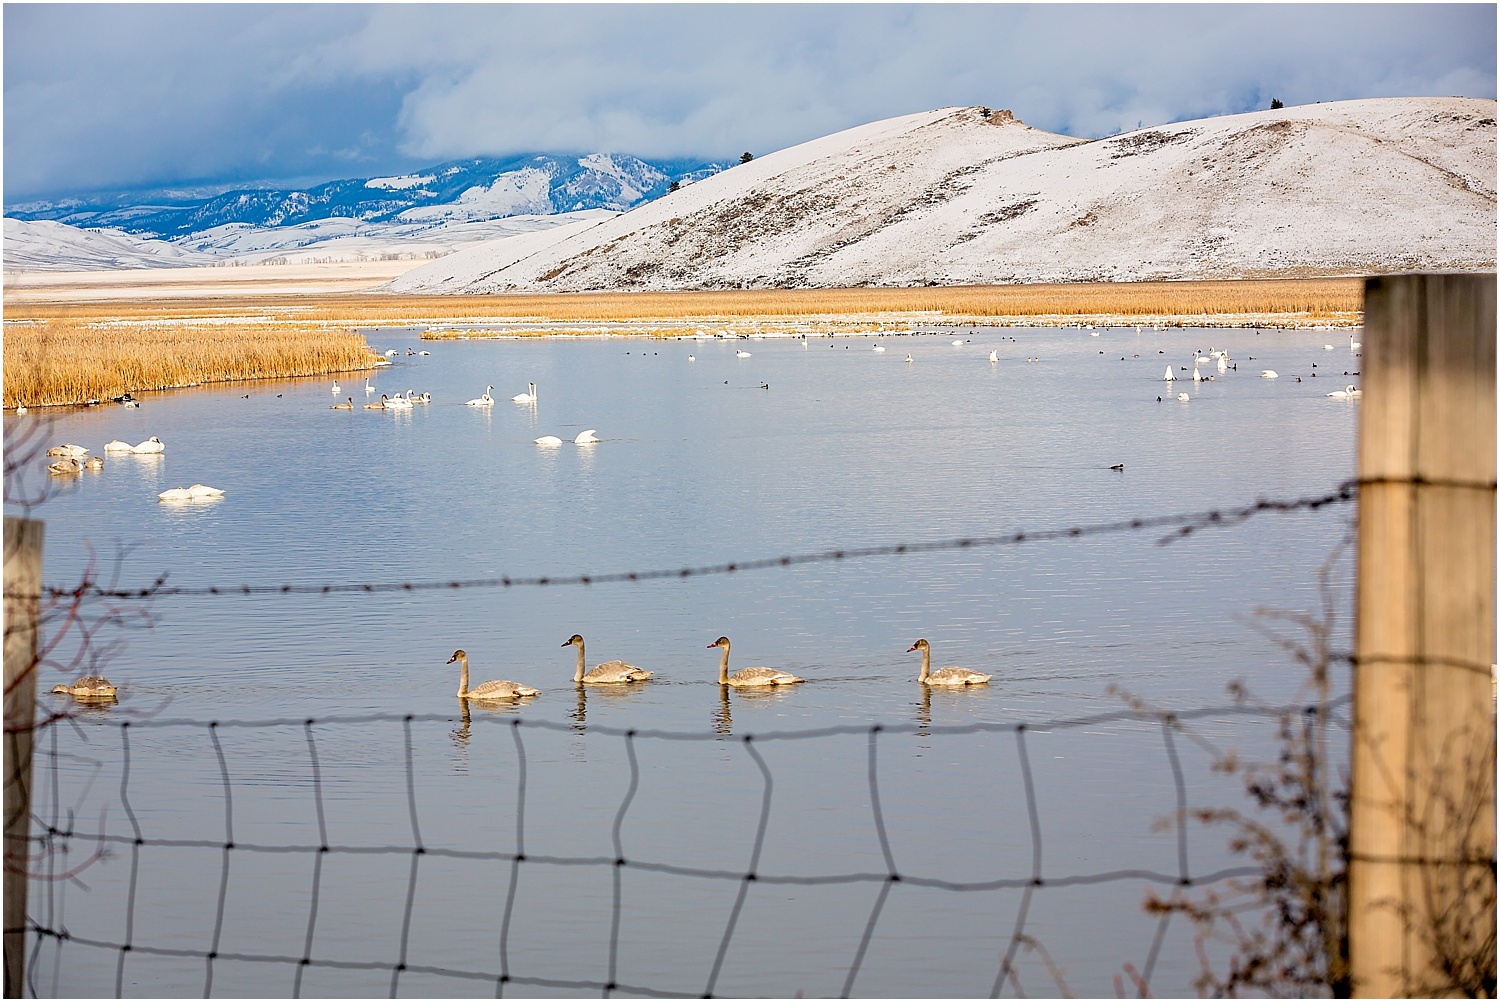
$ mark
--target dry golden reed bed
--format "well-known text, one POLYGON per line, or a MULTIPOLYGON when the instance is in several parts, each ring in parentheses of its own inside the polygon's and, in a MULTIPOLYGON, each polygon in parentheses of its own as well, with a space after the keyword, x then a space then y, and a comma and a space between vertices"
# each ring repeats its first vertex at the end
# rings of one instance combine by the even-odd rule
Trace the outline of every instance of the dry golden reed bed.
POLYGON ((286 329, 257 325, 253 329, 221 324, 116 323, 66 318, 18 324, 9 316, 4 327, 4 406, 63 404, 108 399, 122 394, 216 381, 320 374, 374 366, 376 357, 359 334, 304 326, 286 329))
POLYGON ((1362 307, 1362 278, 1039 285, 1026 286, 751 290, 651 293, 516 294, 500 296, 266 293, 222 297, 7 304, 4 343, 4 406, 78 402, 144 390, 223 380, 322 374, 371 366, 376 358, 352 328, 366 326, 426 326, 492 321, 507 324, 506 334, 547 334, 547 324, 611 323, 634 324, 628 333, 678 334, 685 323, 745 325, 759 320, 826 333, 868 329, 873 324, 1072 322, 1271 324, 1358 324, 1362 307))

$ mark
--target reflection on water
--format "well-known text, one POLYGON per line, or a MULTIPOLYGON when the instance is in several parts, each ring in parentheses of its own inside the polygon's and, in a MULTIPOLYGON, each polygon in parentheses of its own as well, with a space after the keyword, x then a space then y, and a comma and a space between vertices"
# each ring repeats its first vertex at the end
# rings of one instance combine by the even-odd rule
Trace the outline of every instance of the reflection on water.
MULTIPOLYGON (((895 337, 812 352, 805 341, 759 340, 747 359, 728 341, 664 342, 626 359, 617 340, 441 341, 370 376, 378 393, 423 387, 432 403, 399 412, 332 411, 326 378, 145 394, 141 408, 100 407, 52 414, 47 444, 163 439, 165 454, 108 458, 100 475, 73 479, 45 505, 47 582, 76 583, 94 553, 126 548, 121 586, 304 585, 423 582, 668 569, 793 554, 1079 526, 1322 493, 1351 476, 1358 406, 1327 400, 1314 378, 1324 332, 1010 330, 895 337), (1162 368, 1211 343, 1255 363, 1195 388, 1191 407, 1160 404, 1162 368), (481 385, 542 387, 536 403, 465 407, 481 385), (157 493, 196 481, 226 491, 212 506, 163 506, 157 493), (1304 382, 1259 380, 1260 367, 1304 375, 1304 382), (591 427, 603 441, 584 447, 571 440, 591 427)), ((130 630, 106 667, 126 698, 120 707, 84 707, 58 744, 119 741, 106 723, 126 715, 248 720, 392 714, 399 721, 319 733, 325 790, 341 844, 398 845, 409 836, 403 714, 429 714, 442 723, 413 729, 411 768, 425 835, 471 849, 514 824, 515 735, 528 749, 527 840, 533 854, 604 856, 628 776, 618 732, 631 728, 741 736, 888 722, 919 727, 880 738, 881 792, 896 856, 958 880, 1030 875, 1030 845, 1012 737, 945 735, 943 727, 1073 718, 1119 708, 1111 683, 1168 708, 1222 704, 1227 682, 1246 677, 1269 702, 1295 691, 1298 679, 1244 618, 1253 608, 1316 609, 1316 569, 1345 532, 1350 513, 1335 506, 1194 533, 1169 545, 1132 533, 589 587, 473 588, 157 599, 152 630, 130 630), (540 686, 539 699, 451 710, 452 680, 430 666, 457 647, 498 652, 494 674, 540 686), (578 630, 656 672, 647 684, 575 687, 555 641, 578 630), (703 639, 730 634, 745 664, 774 664, 808 680, 797 687, 711 692, 703 639), (948 691, 916 686, 911 637, 928 636, 948 660, 994 675, 988 686, 948 691), (515 719, 557 727, 507 732, 515 719)), ((1177 808, 1156 735, 1121 750, 1120 728, 1053 741, 1029 730, 1050 874, 1175 865, 1175 843, 1158 846, 1153 821, 1177 808)), ((885 860, 871 833, 866 740, 757 742, 775 776, 775 811, 765 846, 767 873, 880 872, 885 860)), ((692 742, 643 742, 640 797, 622 824, 627 855, 670 861, 724 845, 708 868, 742 868, 763 796, 760 771, 742 754, 698 755, 692 742)), ((803 889, 782 899, 750 893, 718 994, 837 994, 827 957, 854 949, 869 917, 870 895, 803 889), (776 972, 744 960, 777 949, 776 972)), ((222 778, 210 747, 141 722, 131 733, 130 802, 156 839, 222 837, 222 778)), ((265 844, 316 844, 303 734, 224 732, 236 820, 265 844)), ((610 941, 594 891, 522 868, 516 928, 543 929, 509 947, 518 971, 568 980, 599 965, 576 944, 610 941)), ((1107 993, 1121 957, 1140 961, 1139 888, 1108 887, 1065 902, 1038 932, 1068 965, 1074 989, 1107 993)), ((889 994, 988 994, 996 943, 945 932, 941 963, 881 927, 869 956, 889 994)), ((414 921, 434 966, 487 971, 495 940, 477 919, 502 874, 466 872, 414 921)), ((630 875, 630 905, 712 958, 723 934, 724 911, 711 890, 641 885, 630 875)), ((307 890, 274 875, 234 884, 225 952, 302 955, 255 919, 307 890)), ((939 903, 896 889, 890 904, 935 929, 1011 926, 1014 898, 980 893, 939 903)), ((358 889, 407 879, 402 868, 326 884, 320 901, 343 942, 373 940, 358 889)), ((73 775, 63 746, 57 811, 118 822, 120 776, 73 775)), ((130 872, 106 858, 79 885, 47 890, 80 897, 69 921, 124 915, 130 872)), ((113 955, 68 947, 50 994, 113 994, 113 955)), ((641 982, 697 995, 703 986, 677 983, 683 959, 667 938, 634 948, 641 982)), ((175 876, 165 855, 151 890, 166 917, 200 900, 219 873, 175 876)), ((1187 992, 1197 967, 1190 938, 1163 951, 1154 988, 1187 992)), ((201 991, 201 979, 163 969, 141 987, 165 995, 201 991)), ((1211 806, 1224 781, 1203 771, 1193 792, 1211 806)), ((246 995, 285 990, 247 974, 246 995)), ((327 981, 325 994, 388 991, 327 981)))

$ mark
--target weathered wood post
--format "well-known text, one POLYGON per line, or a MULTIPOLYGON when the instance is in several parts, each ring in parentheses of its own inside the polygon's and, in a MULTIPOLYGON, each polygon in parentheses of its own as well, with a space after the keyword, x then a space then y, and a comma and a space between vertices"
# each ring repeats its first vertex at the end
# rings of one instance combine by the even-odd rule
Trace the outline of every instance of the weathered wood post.
POLYGON ((1366 282, 1359 459, 1360 479, 1349 888, 1349 940, 1353 995, 1368 997, 1454 995, 1495 970, 1495 694, 1493 676, 1496 636, 1496 279, 1494 275, 1409 275, 1370 279, 1366 282))
POLYGON ((30 846, 32 747, 35 705, 37 633, 44 525, 42 521, 5 517, 4 522, 4 789, 4 987, 6 999, 24 996, 25 925, 30 846))

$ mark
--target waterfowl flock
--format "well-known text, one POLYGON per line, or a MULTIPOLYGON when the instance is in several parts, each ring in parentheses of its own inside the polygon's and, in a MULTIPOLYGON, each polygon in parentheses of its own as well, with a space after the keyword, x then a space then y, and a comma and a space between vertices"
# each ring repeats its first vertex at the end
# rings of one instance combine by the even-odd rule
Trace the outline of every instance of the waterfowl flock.
MULTIPOLYGON (((573 680, 574 686, 624 686, 647 682, 656 673, 621 660, 610 660, 588 668, 584 637, 575 633, 561 645, 577 647, 573 680)), ((731 641, 724 635, 706 646, 721 649, 717 681, 720 686, 738 689, 755 689, 802 684, 806 680, 780 669, 762 666, 748 667, 729 673, 731 641)), ((542 690, 509 680, 487 681, 473 688, 469 687, 469 664, 467 652, 459 648, 445 663, 460 663, 460 681, 457 698, 471 700, 514 700, 538 696, 542 690)), ((932 672, 930 665, 930 645, 926 639, 918 639, 906 652, 920 651, 923 657, 917 682, 922 686, 950 688, 987 685, 993 676, 955 665, 949 665, 932 672)))

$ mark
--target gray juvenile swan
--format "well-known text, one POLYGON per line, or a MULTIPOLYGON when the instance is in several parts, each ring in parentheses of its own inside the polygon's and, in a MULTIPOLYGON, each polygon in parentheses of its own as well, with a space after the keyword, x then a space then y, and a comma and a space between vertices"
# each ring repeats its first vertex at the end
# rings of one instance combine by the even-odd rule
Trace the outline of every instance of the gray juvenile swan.
POLYGON ((117 687, 109 682, 106 677, 99 675, 82 676, 69 686, 57 685, 50 691, 84 698, 100 698, 116 696, 117 687))
POLYGON ((989 682, 991 675, 983 674, 958 666, 944 666, 934 673, 930 669, 930 646, 927 640, 919 639, 908 649, 908 653, 919 650, 922 654, 922 666, 918 681, 922 684, 932 686, 960 686, 984 684, 989 682))
POLYGON ((767 667, 750 667, 739 670, 732 675, 728 673, 730 642, 727 637, 721 637, 707 647, 711 649, 717 647, 722 648, 722 652, 719 671, 719 684, 735 687, 753 687, 770 686, 800 683, 805 680, 780 670, 767 667))
POLYGON ((509 699, 539 695, 539 690, 507 680, 493 680, 484 682, 473 689, 469 688, 469 667, 468 658, 465 651, 461 649, 454 652, 446 663, 460 662, 461 676, 457 697, 464 699, 509 699))
POLYGON ((574 634, 560 646, 576 646, 578 650, 575 674, 573 680, 577 684, 613 684, 646 681, 653 673, 619 660, 604 662, 585 672, 585 640, 580 634, 574 634))

